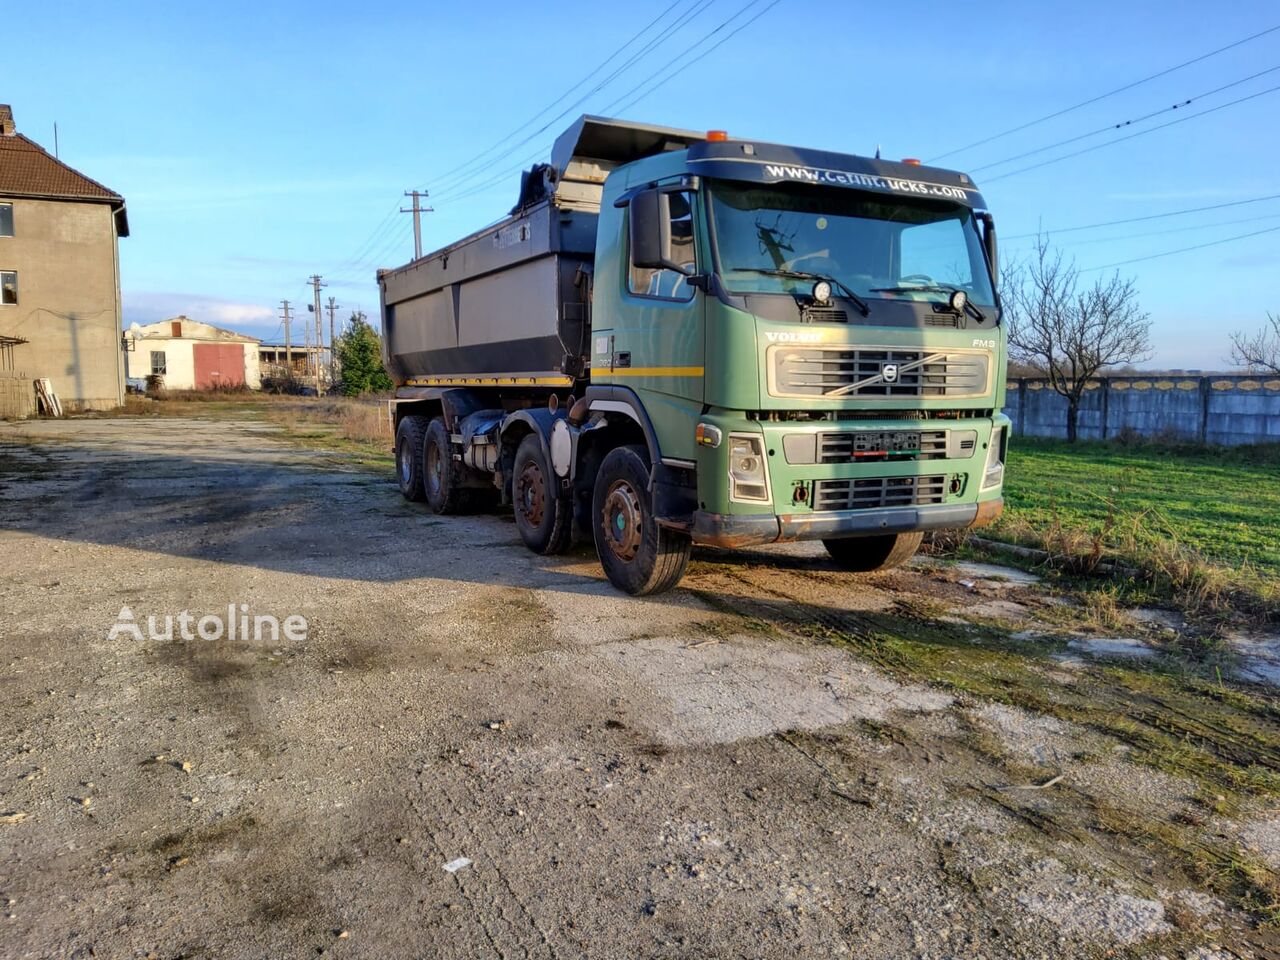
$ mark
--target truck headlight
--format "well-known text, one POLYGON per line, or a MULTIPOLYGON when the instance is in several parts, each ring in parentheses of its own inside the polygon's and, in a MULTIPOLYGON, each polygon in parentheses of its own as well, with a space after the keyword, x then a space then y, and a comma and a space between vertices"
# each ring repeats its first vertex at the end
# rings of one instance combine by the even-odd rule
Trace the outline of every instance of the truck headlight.
POLYGON ((752 435, 731 435, 729 446, 729 472, 731 483, 730 496, 732 500, 766 501, 770 499, 768 475, 765 462, 762 438, 752 435))
POLYGON ((988 448, 983 479, 981 487, 984 491, 998 486, 1002 483, 1004 471, 1004 440, 1005 428, 1001 426, 993 429, 988 448))

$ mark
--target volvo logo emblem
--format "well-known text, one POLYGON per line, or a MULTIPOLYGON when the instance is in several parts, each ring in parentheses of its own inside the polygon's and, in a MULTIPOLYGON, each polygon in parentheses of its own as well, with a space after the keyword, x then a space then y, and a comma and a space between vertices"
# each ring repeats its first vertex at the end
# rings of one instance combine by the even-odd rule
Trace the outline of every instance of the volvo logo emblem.
POLYGON ((899 365, 895 363, 887 363, 882 365, 881 376, 884 382, 889 383, 894 383, 898 380, 899 370, 899 365))

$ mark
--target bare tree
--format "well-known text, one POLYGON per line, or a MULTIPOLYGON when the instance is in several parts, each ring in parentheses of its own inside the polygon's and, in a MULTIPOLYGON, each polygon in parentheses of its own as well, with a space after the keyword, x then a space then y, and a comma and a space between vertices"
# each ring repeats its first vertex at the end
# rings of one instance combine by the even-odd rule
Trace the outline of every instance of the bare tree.
POLYGON ((1031 257, 1006 272, 1003 299, 1009 322, 1010 359, 1039 369, 1051 387, 1067 401, 1067 440, 1077 440, 1080 402, 1090 380, 1109 367, 1147 360, 1151 354, 1149 315, 1141 310, 1134 281, 1116 275, 1085 285, 1073 261, 1069 262, 1041 236, 1031 257))
POLYGON ((1280 374, 1280 314, 1267 313, 1268 324, 1252 335, 1237 331, 1230 336, 1231 347, 1230 361, 1235 365, 1251 372, 1270 372, 1280 374))

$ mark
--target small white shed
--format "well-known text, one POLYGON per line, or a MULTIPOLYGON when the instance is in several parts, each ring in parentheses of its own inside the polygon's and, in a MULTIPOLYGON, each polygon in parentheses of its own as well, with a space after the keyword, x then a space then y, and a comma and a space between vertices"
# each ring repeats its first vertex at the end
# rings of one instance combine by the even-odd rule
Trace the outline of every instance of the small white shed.
POLYGON ((154 374, 163 376, 165 388, 173 390, 205 390, 240 387, 259 389, 261 385, 258 351, 259 339, 182 316, 146 325, 133 324, 124 333, 128 377, 141 379, 154 374))

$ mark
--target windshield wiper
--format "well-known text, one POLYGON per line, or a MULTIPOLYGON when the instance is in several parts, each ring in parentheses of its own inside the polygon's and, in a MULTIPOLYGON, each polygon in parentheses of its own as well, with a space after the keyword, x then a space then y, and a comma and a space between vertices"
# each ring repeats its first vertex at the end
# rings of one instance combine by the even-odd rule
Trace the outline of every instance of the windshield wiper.
POLYGON ((764 275, 793 279, 820 281, 826 281, 841 290, 846 298, 852 301, 864 317, 868 316, 870 312, 870 306, 864 299, 850 289, 838 279, 820 274, 779 268, 764 268, 734 267, 732 269, 764 275))
MULTIPOLYGON (((933 292, 949 294, 961 289, 957 287, 937 285, 922 285, 899 286, 876 288, 871 288, 869 292, 907 293, 912 292, 933 292)), ((971 312, 975 318, 983 322, 987 319, 985 313, 970 301, 966 294, 965 310, 971 312)))

